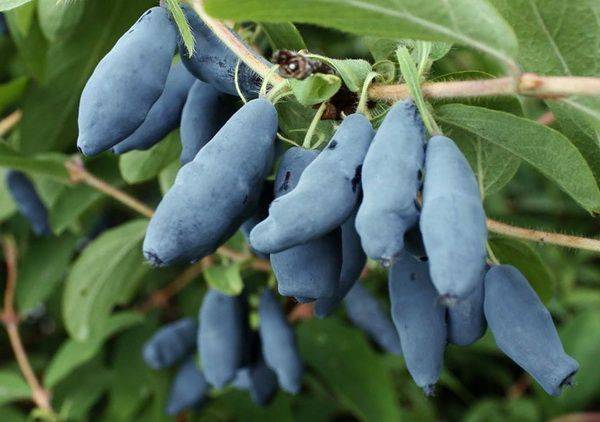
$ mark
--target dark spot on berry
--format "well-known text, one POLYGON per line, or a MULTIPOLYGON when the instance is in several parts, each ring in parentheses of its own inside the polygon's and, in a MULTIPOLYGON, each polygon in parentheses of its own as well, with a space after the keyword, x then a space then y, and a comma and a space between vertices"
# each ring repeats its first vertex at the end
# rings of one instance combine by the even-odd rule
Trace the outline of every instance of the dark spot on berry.
POLYGON ((428 262, 428 257, 426 256, 421 256, 423 257, 419 257, 419 261, 424 262, 428 262))
POLYGON ((360 184, 361 180, 362 165, 359 165, 355 170, 355 174, 352 180, 351 179, 353 193, 354 192, 356 192, 359 184, 360 184))
POLYGON ((245 195, 243 202, 243 204, 246 204, 247 203, 249 198, 248 195, 245 195))
POLYGON ((419 169, 417 175, 418 181, 421 182, 423 181, 423 173, 422 169, 419 169))
POLYGON ((414 273, 411 273, 410 278, 411 281, 415 281, 416 279, 416 273, 412 272, 414 273))
POLYGON ((338 143, 336 140, 332 140, 329 144, 327 148, 331 150, 335 149, 338 143))
POLYGON ((291 172, 289 171, 287 171, 285 175, 285 176, 284 180, 279 189, 279 192, 286 192, 289 188, 289 183, 291 176, 291 172))

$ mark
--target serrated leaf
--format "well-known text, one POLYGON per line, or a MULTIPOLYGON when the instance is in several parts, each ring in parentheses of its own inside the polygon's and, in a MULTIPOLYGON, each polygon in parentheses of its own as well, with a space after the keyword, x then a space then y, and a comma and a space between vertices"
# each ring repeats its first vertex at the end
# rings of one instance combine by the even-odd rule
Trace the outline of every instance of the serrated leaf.
POLYGON ((147 220, 134 220, 115 228, 107 231, 91 243, 83 252, 74 264, 68 276, 63 297, 63 318, 65 326, 71 337, 79 341, 85 341, 94 337, 104 327, 114 305, 120 302, 124 293, 128 291, 132 284, 136 284, 150 267, 144 266, 141 245, 148 222, 147 220))
POLYGON ((38 17, 40 24, 41 30, 48 40, 53 41, 68 36, 79 22, 83 14, 85 6, 85 0, 37 0, 37 7, 38 17))
POLYGON ((18 100, 19 100, 24 92, 28 81, 28 77, 22 76, 0 85, 0 114, 2 114, 6 108, 10 106, 18 100))
POLYGON ((307 48, 305 43, 300 33, 293 23, 289 22, 272 23, 262 22, 260 24, 267 37, 270 45, 273 50, 280 50, 284 49, 297 51, 302 50, 307 48))
POLYGON ((331 318, 326 320, 312 320, 302 323, 297 330, 300 351, 307 364, 317 373, 335 395, 337 400, 359 420, 378 421, 401 421, 400 409, 396 401, 396 394, 388 371, 381 355, 377 355, 358 331, 350 329, 335 319, 331 318))
POLYGON ((293 79, 289 80, 289 84, 295 96, 299 103, 305 106, 309 106, 321 103, 326 101, 333 97, 341 87, 341 80, 338 76, 329 74, 319 74, 314 74, 303 80, 299 80, 293 79))
POLYGON ((119 165, 120 172, 124 180, 129 184, 135 184, 150 180, 154 178, 174 160, 179 157, 181 150, 181 145, 177 131, 173 132, 160 142, 148 150, 142 151, 132 151, 120 156, 119 165))
POLYGON ((29 398, 31 394, 31 391, 28 385, 21 375, 15 370, 2 369, 0 372, 0 405, 29 398))
POLYGON ((22 171, 28 173, 37 174, 51 177, 62 183, 68 183, 69 179, 67 171, 64 165, 67 157, 60 154, 44 155, 25 155, 17 152, 4 142, 0 142, 0 167, 4 167, 22 171))
POLYGON ((518 240, 495 237, 490 240, 490 245, 495 255, 502 264, 509 264, 514 266, 520 270, 529 282, 543 302, 547 302, 553 297, 554 293, 555 280, 552 274, 542 260, 540 256, 533 247, 526 243, 518 240))
POLYGON ((85 10, 81 20, 74 31, 75 35, 51 44, 45 51, 47 56, 47 71, 43 81, 33 86, 25 96, 23 104, 24 115, 21 125, 21 151, 28 153, 74 147, 77 131, 77 109, 81 93, 86 82, 99 61, 115 43, 118 38, 136 21, 144 10, 154 4, 149 1, 92 0, 85 2, 85 10))
POLYGON ((33 0, 0 0, 0 11, 4 11, 19 7, 20 6, 27 3, 31 2, 33 0))
POLYGON ((343 2, 326 0, 308 0, 300 2, 296 0, 280 0, 276 3, 259 0, 207 0, 204 5, 208 13, 221 19, 251 20, 275 22, 280 21, 290 21, 316 24, 358 34, 392 38, 413 38, 433 41, 437 40, 457 43, 483 51, 507 63, 512 63, 512 57, 516 56, 517 42, 513 30, 501 16, 486 0, 432 0, 424 2, 418 2, 410 0, 355 0, 343 2))
POLYGON ((600 191, 591 170, 579 151, 569 140, 560 133, 552 129, 529 120, 498 111, 477 107, 458 104, 451 104, 440 107, 437 111, 437 118, 447 124, 458 127, 474 134, 500 147, 517 156, 530 164, 555 183, 589 212, 600 212, 600 191))
MULTIPOLYGON (((491 0, 492 4, 511 22, 521 45, 519 60, 524 65, 524 70, 538 73, 542 75, 577 76, 598 76, 600 69, 600 55, 596 53, 600 35, 597 19, 600 14, 600 3, 596 0, 580 0, 568 2, 561 0, 491 0)), ((561 101, 547 100, 561 127, 583 154, 595 174, 596 180, 600 184, 600 105, 597 98, 581 98, 571 97, 561 101), (589 110, 595 111, 594 123, 590 126, 589 110), (589 103, 596 103, 591 108, 589 103)))
POLYGON ((244 285, 241 275, 241 265, 238 263, 227 266, 213 266, 204 270, 203 274, 208 284, 214 289, 231 296, 237 296, 242 292, 244 285))
POLYGON ((73 339, 69 339, 65 341, 54 355, 46 371, 45 376, 44 383, 46 387, 52 388, 68 376, 79 367, 93 358, 100 350, 103 344, 111 337, 117 333, 126 329, 143 321, 143 315, 131 312, 124 312, 109 317, 97 336, 84 342, 80 342, 73 339))
POLYGON ((65 276, 69 263, 74 253, 77 239, 69 233, 59 237, 33 239, 19 262, 18 280, 16 294, 16 302, 20 313, 26 315, 38 305, 46 300, 65 276))

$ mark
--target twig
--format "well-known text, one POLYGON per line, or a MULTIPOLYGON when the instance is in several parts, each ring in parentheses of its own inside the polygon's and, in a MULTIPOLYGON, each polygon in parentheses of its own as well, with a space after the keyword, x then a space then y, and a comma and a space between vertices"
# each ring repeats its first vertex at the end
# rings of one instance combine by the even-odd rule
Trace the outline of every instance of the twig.
POLYGON ((591 251, 596 252, 600 252, 600 240, 592 239, 588 238, 541 231, 513 226, 494 220, 488 219, 488 229, 495 233, 507 236, 525 240, 548 244, 552 244, 566 247, 591 251))
POLYGON ((189 267, 169 284, 165 287, 152 293, 152 295, 141 305, 136 309, 142 313, 146 313, 154 309, 166 307, 170 299, 181 291, 191 282, 195 279, 207 268, 213 265, 214 261, 213 256, 208 256, 197 263, 189 267))
POLYGON ((81 160, 78 157, 64 163, 67 169, 72 183, 76 184, 80 183, 84 183, 97 190, 104 193, 120 202, 144 216, 148 218, 152 217, 154 213, 152 209, 141 202, 93 175, 86 170, 81 160))
POLYGON ((539 117, 536 121, 540 124, 545 125, 549 125, 553 124, 556 120, 556 118, 553 112, 551 111, 547 111, 539 117))
MULTIPOLYGON (((202 0, 191 0, 193 7, 200 17, 216 36, 250 68, 262 77, 266 77, 270 69, 258 54, 253 51, 242 41, 223 23, 207 15, 204 9, 202 0)), ((277 85, 285 80, 279 74, 273 74, 270 78, 271 85, 277 85)))
POLYGON ((562 415, 550 420, 550 422, 600 422, 600 412, 585 412, 583 413, 575 413, 564 415, 562 415))
MULTIPOLYGON (((431 99, 466 98, 493 96, 503 96, 522 95, 557 99, 573 95, 584 96, 600 96, 600 78, 563 76, 559 77, 545 77, 530 73, 525 73, 516 78, 507 77, 492 79, 423 83, 422 88, 424 97, 431 99)), ((373 85, 369 90, 369 97, 374 100, 396 101, 408 98, 409 92, 406 84, 397 84, 395 85, 373 85)))
POLYGON ((9 236, 2 236, 2 247, 7 267, 7 275, 6 286, 4 296, 4 308, 1 318, 7 332, 11 346, 20 369, 31 391, 32 399, 39 408, 50 414, 55 414, 50 402, 50 393, 44 389, 35 374, 31 366, 20 336, 18 329, 19 318, 14 308, 14 297, 17 279, 17 248, 13 237, 9 236))
POLYGON ((289 322, 293 323, 314 318, 314 304, 310 303, 305 304, 297 304, 287 316, 289 322))
MULTIPOLYGON (((426 83, 422 86, 424 97, 433 99, 478 97, 491 96, 508 96, 517 94, 545 98, 561 98, 573 95, 586 96, 600 96, 600 78, 590 77, 555 76, 545 77, 532 73, 525 73, 515 77, 506 77, 493 79, 426 83)), ((235 54, 254 71, 264 78, 270 69, 254 52, 233 34, 229 28, 217 20, 208 16, 204 10, 202 0, 191 0, 194 8, 200 17, 220 40, 235 54)), ((374 85, 368 91, 370 99, 375 100, 397 101, 407 98, 409 94, 407 84, 397 84, 395 85, 374 85)), ((274 75, 271 82, 275 85, 284 80, 278 75, 274 75)))
POLYGON ((4 136, 7 133, 15 126, 21 121, 23 114, 21 110, 16 110, 10 114, 0 121, 0 137, 4 136))

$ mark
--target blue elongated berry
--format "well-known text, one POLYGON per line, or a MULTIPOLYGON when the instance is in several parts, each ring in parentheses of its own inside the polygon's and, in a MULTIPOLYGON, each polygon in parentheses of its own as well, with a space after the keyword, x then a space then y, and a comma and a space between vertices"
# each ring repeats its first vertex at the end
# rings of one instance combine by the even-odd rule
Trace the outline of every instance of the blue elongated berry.
POLYGON ((361 237, 364 250, 370 258, 389 263, 404 249, 404 237, 407 230, 417 223, 419 212, 417 205, 417 197, 421 183, 420 177, 424 163, 424 152, 425 138, 424 127, 416 108, 411 100, 395 103, 389 111, 373 140, 365 159, 362 171, 362 183, 364 195, 356 220, 356 228, 361 237))
POLYGON ((272 104, 263 98, 248 102, 232 117, 192 161, 181 168, 172 187, 163 198, 150 222, 144 243, 144 255, 154 266, 168 265, 180 261, 194 261, 210 254, 238 230, 241 225, 254 211, 258 203, 264 179, 271 170, 274 151, 274 140, 277 129, 277 114, 272 104))
POLYGON ((402 355, 403 353, 400 339, 392 321, 387 313, 380 304, 379 300, 375 297, 360 283, 356 283, 344 299, 344 303, 347 314, 352 323, 363 331, 385 351, 398 355, 402 355))
POLYGON ((408 370, 417 385, 423 389, 427 395, 433 394, 435 385, 439 378, 442 365, 445 346, 447 341, 446 310, 438 301, 438 296, 435 288, 431 282, 427 263, 418 261, 406 254, 401 254, 395 262, 389 273, 389 291, 392 308, 392 317, 401 341, 403 353, 408 370))
POLYGON ((246 308, 242 298, 228 296, 211 289, 206 293, 201 306, 199 319, 198 344, 203 371, 208 382, 213 386, 220 389, 233 380, 238 369, 243 366, 247 357, 247 335, 246 308))
POLYGON ((4 35, 4 34, 8 33, 8 29, 5 21, 5 17, 2 12, 1 14, 0 12, 0 36, 4 35))
MULTIPOLYGON (((232 95, 238 95, 235 83, 236 66, 238 69, 238 85, 246 98, 253 98, 257 97, 262 82, 260 77, 244 63, 219 39, 191 8, 184 6, 183 11, 191 27, 195 40, 195 51, 191 58, 181 38, 179 42, 179 48, 181 59, 190 72, 197 78, 211 85, 220 91, 232 95)), ((257 59, 262 61, 268 67, 272 65, 257 54, 257 59)), ((238 37, 232 30, 231 35, 238 37)), ((253 51, 249 47, 247 51, 253 51)))
POLYGON ((465 157, 451 139, 441 136, 433 136, 428 143, 426 154, 425 176, 420 227, 429 260, 431 278, 440 295, 450 302, 459 298, 466 298, 481 282, 485 267, 487 232, 485 215, 477 181, 465 157))
MULTIPOLYGON (((336 229, 323 236, 280 252, 271 254, 271 264, 278 283, 278 290, 281 295, 295 297, 305 303, 321 297, 332 297, 338 287, 342 263, 341 238, 340 230, 336 229)), ((275 187, 275 197, 283 197, 291 194, 296 187, 304 170, 318 156, 317 152, 295 147, 288 150, 284 155, 281 161, 276 178, 275 187)), ((311 218, 309 214, 305 218, 311 218)))
POLYGON ((167 78, 163 93, 161 95, 149 111, 143 123, 126 139, 114 146, 112 151, 117 154, 121 154, 133 150, 146 150, 162 140, 171 132, 179 126, 184 105, 190 89, 194 83, 195 79, 180 62, 172 66, 167 78))
POLYGON ((484 284, 482 278, 481 282, 470 295, 447 308, 447 319, 448 341, 453 344, 464 346, 472 344, 481 338, 485 333, 487 326, 483 310, 484 294, 484 284))
POLYGON ((366 263, 366 256, 362 248, 360 238, 355 227, 355 222, 356 212, 341 226, 342 240, 342 265, 339 284, 337 290, 332 298, 318 298, 315 305, 315 313, 319 318, 323 318, 329 315, 334 309, 342 301, 358 280, 366 263))
POLYGON ((191 318, 184 318, 167 325, 158 330, 144 346, 143 351, 143 357, 145 362, 153 369, 161 369, 169 367, 176 363, 193 352, 196 348, 197 322, 191 318))
POLYGON ((251 234, 251 242, 254 248, 265 253, 278 252, 320 237, 340 226, 350 217, 358 202, 360 190, 361 166, 374 134, 372 126, 366 117, 357 113, 347 117, 338 128, 329 144, 305 170, 296 187, 292 192, 275 200, 269 209, 269 218, 255 227, 251 234))
POLYGON ((278 386, 276 373, 270 368, 266 364, 263 359, 259 357, 255 362, 248 366, 241 368, 238 372, 233 382, 234 387, 239 389, 248 391, 253 402, 260 406, 265 406, 269 404, 277 393, 278 386))
POLYGON ((551 316, 523 275, 514 267, 507 265, 493 266, 485 275, 485 289, 484 312, 491 331, 499 348, 537 381, 548 394, 555 396, 559 395, 563 387, 570 384, 579 367, 578 362, 565 353, 551 316))
POLYGON ((259 306, 260 326, 259 330, 265 363, 277 374, 277 378, 282 389, 292 394, 298 394, 302 386, 302 378, 304 370, 296 342, 293 329, 289 324, 283 311, 276 298, 270 290, 265 290, 261 296, 259 306))
POLYGON ((148 113, 163 92, 177 43, 177 32, 170 20, 169 11, 160 7, 154 7, 143 14, 137 22, 118 41, 110 52, 101 60, 88 81, 81 95, 78 120, 79 126, 78 148, 86 155, 95 155, 112 147, 132 134, 144 121, 148 113))
POLYGON ((6 175, 6 184, 11 196, 16 204, 19 211, 30 223, 33 231, 37 236, 46 235, 50 235, 52 231, 49 224, 48 213, 46 207, 40 198, 33 184, 24 173, 17 171, 9 171, 6 175))
POLYGON ((237 110, 237 99, 216 89, 209 84, 200 81, 196 81, 190 91, 181 116, 181 120, 180 133, 182 145, 182 151, 180 159, 181 164, 185 165, 193 160, 199 151, 206 145, 237 110))
POLYGON ((166 412, 169 415, 175 415, 191 408, 199 408, 204 402, 209 392, 210 388, 204 376, 197 366, 193 356, 190 356, 181 366, 176 374, 171 387, 167 401, 166 412))

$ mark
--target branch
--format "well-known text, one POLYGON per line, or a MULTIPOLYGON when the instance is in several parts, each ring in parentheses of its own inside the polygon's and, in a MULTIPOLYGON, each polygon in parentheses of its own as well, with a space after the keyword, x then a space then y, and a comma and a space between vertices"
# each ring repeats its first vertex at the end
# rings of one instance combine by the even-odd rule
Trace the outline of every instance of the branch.
POLYGON ((552 244, 572 248, 585 250, 600 253, 600 240, 554 233, 535 230, 513 226, 494 220, 488 219, 488 228, 491 232, 515 238, 547 244, 552 244))
MULTIPOLYGON (((556 76, 546 77, 531 73, 525 73, 515 78, 507 77, 493 79, 458 81, 451 81, 432 83, 423 83, 422 88, 424 97, 431 99, 466 98, 493 96, 505 96, 520 95, 558 99, 574 95, 581 96, 600 96, 600 78, 588 77, 556 76)), ((396 101, 408 98, 409 92, 406 84, 398 84, 396 85, 374 85, 369 90, 369 97, 374 100, 396 101)))
POLYGON ((19 123, 22 118, 23 114, 21 110, 16 110, 10 114, 0 121, 0 137, 4 136, 7 133, 15 126, 19 123))
MULTIPOLYGON (((522 95, 556 99, 574 95, 583 96, 600 96, 600 78, 588 77, 554 76, 545 77, 532 73, 524 73, 514 78, 510 77, 481 80, 455 81, 428 83, 423 84, 423 93, 426 98, 434 99, 463 98, 494 96, 501 96, 522 95)), ((191 0, 194 8, 200 17, 220 40, 249 67, 262 77, 266 77, 270 69, 252 50, 233 34, 229 28, 219 21, 207 15, 203 7, 202 0, 191 0)), ((394 85, 373 85, 368 92, 370 99, 375 100, 396 101, 408 98, 409 92, 406 84, 394 85)), ((275 74, 271 78, 271 82, 275 85, 285 80, 279 75, 275 74)))
POLYGON ((18 323, 19 319, 14 308, 14 297, 17 279, 17 248, 13 237, 5 235, 2 239, 2 248, 7 267, 7 275, 6 286, 4 296, 4 308, 1 318, 7 332, 11 346, 20 369, 31 391, 32 399, 39 408, 50 414, 54 414, 50 401, 50 393, 42 387, 31 366, 25 349, 22 342, 18 329, 18 323))
POLYGON ((127 194, 93 175, 86 170, 80 157, 64 162, 72 183, 77 184, 84 183, 97 190, 104 193, 120 202, 144 216, 150 218, 154 215, 154 210, 127 194))

